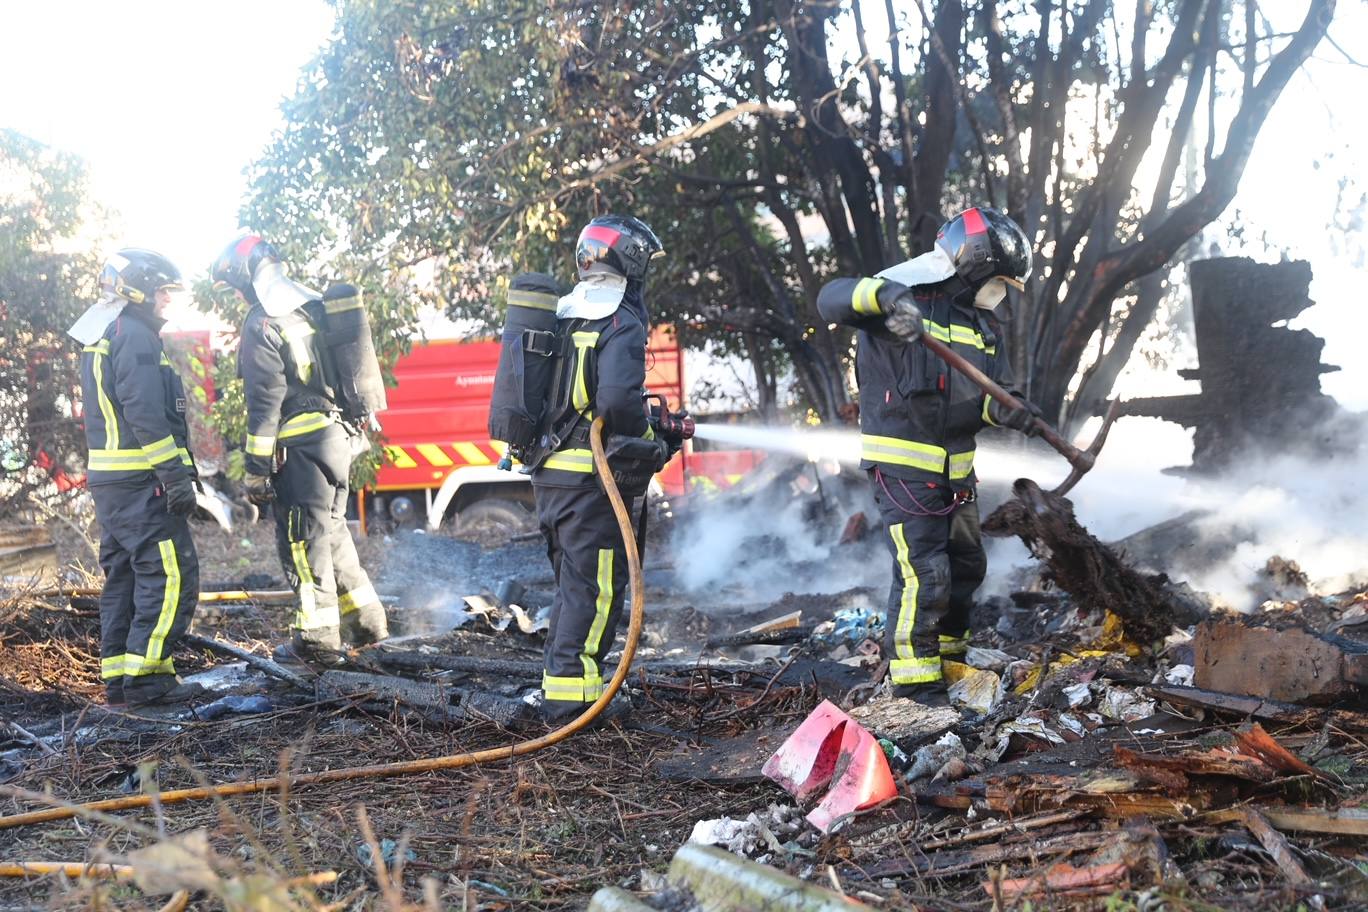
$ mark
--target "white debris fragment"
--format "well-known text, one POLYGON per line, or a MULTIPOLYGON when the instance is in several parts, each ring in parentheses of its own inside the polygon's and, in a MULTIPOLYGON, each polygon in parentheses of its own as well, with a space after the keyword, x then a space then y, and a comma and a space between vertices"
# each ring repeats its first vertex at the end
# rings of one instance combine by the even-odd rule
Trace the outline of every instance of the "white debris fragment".
POLYGON ((1016 659, 1002 650, 969 646, 965 655, 965 663, 974 668, 995 671, 1000 671, 1016 659))
POLYGON ((949 687, 948 696, 951 704, 969 709, 981 715, 991 712, 1003 699, 1005 692, 1000 678, 995 672, 984 670, 974 670, 949 687))
POLYGON ((1180 686, 1192 686, 1195 674, 1195 670, 1193 666, 1188 664, 1178 664, 1169 669, 1164 675, 1164 679, 1170 684, 1180 686))
POLYGON ((1072 709, 1087 705, 1091 700, 1091 690, 1088 682, 1080 682, 1063 689, 1063 693, 1068 702, 1068 706, 1072 709))
POLYGON ((1066 741, 1060 734, 1048 727, 1042 719, 1031 717, 1023 717, 1003 724, 998 730, 999 735, 1019 734, 1025 736, 1040 738, 1054 744, 1062 744, 1066 741))
POLYGON ((967 752, 961 740, 954 732, 948 732, 932 744, 923 746, 914 753, 910 769, 904 777, 910 782, 937 775, 949 761, 966 758, 967 752))
POLYGON ((1119 687, 1112 687, 1106 691, 1099 706, 1099 710, 1104 717, 1123 722, 1134 722, 1154 715, 1156 708, 1156 701, 1142 698, 1138 692, 1119 687))
POLYGON ((802 829, 803 819, 798 808, 786 805, 770 804, 764 812, 749 814, 744 821, 726 817, 697 821, 687 841, 697 843, 720 846, 736 854, 749 855, 759 848, 774 852, 785 852, 784 848, 776 834, 787 835, 797 833, 802 829))

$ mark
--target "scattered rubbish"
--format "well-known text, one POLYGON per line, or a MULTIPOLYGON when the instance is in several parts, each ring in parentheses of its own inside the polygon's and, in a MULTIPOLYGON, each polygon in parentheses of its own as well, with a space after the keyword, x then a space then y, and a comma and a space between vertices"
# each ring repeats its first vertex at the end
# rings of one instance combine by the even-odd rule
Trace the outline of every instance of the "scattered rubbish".
POLYGON ((696 821, 687 842, 719 846, 739 855, 752 855, 758 847, 769 852, 784 853, 784 848, 778 837, 795 835, 802 830, 802 813, 798 808, 786 805, 770 804, 763 813, 752 812, 743 821, 727 817, 696 821))
POLYGON ((1300 626, 1269 627, 1244 619, 1211 621, 1198 626, 1194 640, 1195 674, 1192 683, 1201 688, 1264 697, 1283 701, 1324 703, 1351 693, 1360 685, 1368 683, 1368 643, 1338 637, 1324 638, 1300 626))
MULTIPOLYGON (((382 862, 388 867, 392 868, 399 859, 399 844, 392 838, 382 838, 378 843, 382 862)), ((374 848, 370 843, 362 842, 355 845, 354 853, 358 861, 367 867, 372 869, 375 865, 374 848)), ((406 847, 403 853, 403 862, 412 862, 418 860, 416 852, 411 848, 406 847)))
POLYGON ((982 715, 990 713, 1003 699, 1004 691, 1000 677, 992 671, 972 669, 949 686, 948 696, 951 703, 982 715))
POLYGON ((807 821, 823 833, 832 832, 854 815, 895 797, 897 791, 887 759, 873 736, 829 701, 824 701, 804 721, 766 763, 763 772, 803 804, 823 791, 826 795, 807 816, 807 821))
POLYGON ((1154 715, 1156 708, 1156 701, 1149 699, 1145 699, 1137 691, 1115 686, 1107 689, 1099 704, 1099 711, 1104 717, 1123 722, 1133 722, 1148 718, 1154 715))
POLYGON ((973 668, 1000 672, 1017 659, 1002 650, 979 647, 970 645, 967 649, 964 659, 966 664, 973 668))
POLYGON ((913 782, 929 777, 933 779, 938 777, 946 765, 956 760, 962 760, 967 756, 967 752, 960 738, 954 732, 948 732, 932 744, 918 749, 912 758, 911 765, 904 776, 906 781, 913 782))
POLYGON ((200 721, 211 721, 232 714, 258 714, 270 712, 274 705, 268 697, 261 695, 241 695, 229 694, 207 704, 192 709, 193 716, 200 721))

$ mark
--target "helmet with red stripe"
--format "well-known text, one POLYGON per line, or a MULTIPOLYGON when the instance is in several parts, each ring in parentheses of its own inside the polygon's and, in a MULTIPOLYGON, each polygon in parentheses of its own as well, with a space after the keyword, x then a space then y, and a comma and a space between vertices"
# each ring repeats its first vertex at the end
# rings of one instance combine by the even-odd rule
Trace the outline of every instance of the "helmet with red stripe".
POLYGON ((950 259, 958 276, 970 287, 976 289, 993 278, 999 278, 1021 291, 1032 267, 1032 254, 1029 240, 1023 230, 1011 219, 993 208, 975 207, 960 213, 945 223, 937 233, 936 244, 950 259))
POLYGON ((606 215, 594 218, 580 233, 576 249, 577 270, 580 280, 595 274, 608 274, 620 276, 629 280, 641 280, 645 277, 650 260, 664 253, 663 245, 650 227, 634 216, 606 215))
POLYGON ((248 233, 233 241, 215 260, 211 269, 211 278, 216 287, 229 286, 244 294, 249 292, 258 267, 264 262, 282 261, 278 251, 268 242, 259 235, 248 233))

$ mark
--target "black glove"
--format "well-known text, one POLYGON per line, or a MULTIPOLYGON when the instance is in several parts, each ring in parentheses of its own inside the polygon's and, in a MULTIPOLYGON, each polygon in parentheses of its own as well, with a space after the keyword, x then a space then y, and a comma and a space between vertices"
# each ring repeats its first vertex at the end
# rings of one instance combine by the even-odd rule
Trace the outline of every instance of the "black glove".
POLYGON ((658 437, 653 441, 657 446, 657 453, 654 471, 660 472, 682 445, 682 441, 678 443, 673 443, 663 438, 658 437))
POLYGON ((194 482, 187 473, 179 472, 159 476, 166 500, 166 508, 168 513, 179 516, 187 516, 193 513, 197 506, 197 501, 194 482))
POLYGON ((1040 433, 1035 419, 1044 420, 1044 414, 1038 406, 1018 394, 1013 394, 1024 408, 1018 409, 1007 407, 995 399, 990 398, 988 412, 993 422, 1001 426, 1016 430, 1029 437, 1035 437, 1040 433))
POLYGON ((924 332, 924 318, 911 293, 901 295, 895 300, 885 317, 885 325, 889 332, 905 342, 915 342, 924 332))
POLYGON ((265 475, 248 474, 244 477, 243 486, 247 497, 250 502, 259 506, 269 505, 277 498, 272 486, 270 477, 265 475))

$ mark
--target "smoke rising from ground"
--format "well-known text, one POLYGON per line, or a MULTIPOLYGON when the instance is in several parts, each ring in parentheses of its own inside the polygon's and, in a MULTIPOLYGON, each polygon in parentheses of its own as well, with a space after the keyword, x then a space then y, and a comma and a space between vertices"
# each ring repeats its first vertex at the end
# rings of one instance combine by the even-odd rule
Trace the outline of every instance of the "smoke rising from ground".
MULTIPOLYGON (((1070 494, 1079 520, 1102 541, 1117 541, 1154 525, 1198 510, 1202 515, 1192 521, 1198 544, 1157 555, 1131 555, 1152 570, 1166 572, 1238 610, 1254 610, 1267 593, 1259 574, 1270 556, 1296 561, 1309 577, 1313 594, 1332 594, 1368 579, 1368 445, 1351 455, 1316 458, 1277 456, 1250 461, 1220 478, 1184 478, 1161 471, 1190 462, 1191 432, 1157 419, 1127 418, 1117 422, 1096 466, 1070 494)), ((887 587, 891 564, 876 535, 858 555, 834 545, 841 526, 808 522, 800 498, 740 500, 726 496, 712 505, 702 505, 684 522, 676 543, 680 578, 691 590, 736 583, 764 598, 791 592, 834 592, 858 585, 887 587)), ((1024 448, 1005 435, 995 440, 983 435, 976 460, 984 516, 1010 494, 1010 483, 1027 476, 1049 489, 1069 473, 1068 463, 1037 440, 1024 448)), ((697 436, 735 447, 759 448, 803 458, 858 464, 858 431, 700 425, 697 436)), ((1021 568, 1037 564, 1015 539, 987 541, 991 570, 981 594, 1005 593, 1021 568)), ((842 506, 832 512, 843 518, 862 509, 877 528, 878 514, 859 475, 843 489, 833 482, 828 485, 842 506)), ((1076 443, 1087 445, 1097 427, 1095 422, 1077 435, 1076 443)))

